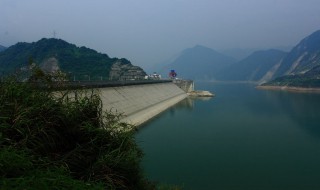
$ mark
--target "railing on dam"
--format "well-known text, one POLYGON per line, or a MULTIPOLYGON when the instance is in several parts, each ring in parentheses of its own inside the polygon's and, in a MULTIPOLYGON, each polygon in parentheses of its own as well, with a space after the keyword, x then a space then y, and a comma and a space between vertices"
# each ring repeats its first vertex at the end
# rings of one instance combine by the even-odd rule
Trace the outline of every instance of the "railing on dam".
MULTIPOLYGON (((193 91, 194 89, 194 82, 191 80, 180 80, 175 79, 173 80, 137 80, 115 81, 65 81, 53 82, 49 84, 50 88, 57 89, 85 89, 96 88, 115 87, 126 86, 141 85, 152 84, 169 83, 173 83, 179 87, 181 89, 187 93, 193 91)), ((48 88, 48 84, 40 82, 33 82, 34 86, 40 88, 48 88)))
MULTIPOLYGON (((125 81, 63 81, 50 83, 50 86, 54 88, 56 87, 59 88, 64 88, 68 89, 69 88, 73 89, 82 88, 95 88, 114 87, 126 86, 139 85, 149 84, 166 83, 170 83, 173 81, 171 80, 127 80, 125 81)), ((46 84, 39 82, 34 82, 33 84, 38 87, 42 88, 47 86, 46 84)))
POLYGON ((136 85, 150 84, 163 83, 168 83, 173 81, 171 80, 127 80, 125 81, 84 81, 78 82, 74 81, 68 82, 66 84, 71 87, 81 87, 90 88, 95 87, 93 88, 111 87, 127 86, 136 85))
POLYGON ((137 80, 117 81, 90 81, 72 82, 72 81, 67 83, 67 87, 68 86, 72 88, 79 88, 77 87, 86 88, 95 88, 114 87, 125 86, 138 85, 149 84, 166 83, 170 83, 172 82, 185 92, 190 92, 194 90, 194 82, 191 80, 187 80, 175 79, 173 80, 137 80))

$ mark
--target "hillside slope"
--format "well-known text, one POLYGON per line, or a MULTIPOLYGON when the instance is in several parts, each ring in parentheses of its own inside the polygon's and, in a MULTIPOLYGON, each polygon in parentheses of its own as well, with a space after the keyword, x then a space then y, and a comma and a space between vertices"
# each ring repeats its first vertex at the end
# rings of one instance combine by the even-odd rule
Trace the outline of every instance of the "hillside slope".
MULTIPOLYGON (((47 39, 44 38, 36 42, 30 43, 18 43, 8 48, 4 51, 0 52, 0 72, 7 74, 18 72, 27 68, 30 60, 40 66, 43 70, 52 71, 60 70, 65 73, 70 75, 73 79, 80 80, 104 80, 110 78, 110 72, 112 72, 113 80, 121 79, 121 68, 124 67, 128 70, 133 70, 133 73, 139 77, 145 76, 145 72, 139 67, 134 66, 126 59, 111 58, 106 54, 101 54, 94 50, 84 47, 78 47, 60 39, 53 39, 55 38, 47 39), (117 64, 116 69, 112 66, 117 64), (115 70, 119 71, 118 76, 115 70)), ((134 76, 129 75, 129 78, 134 76)))
POLYGON ((244 81, 251 81, 270 80, 272 77, 274 72, 281 63, 282 59, 286 56, 287 53, 279 50, 275 50, 271 49, 272 50, 261 51, 257 51, 253 53, 246 58, 238 62, 233 64, 229 67, 218 74, 219 78, 217 78, 221 80, 244 81))
POLYGON ((314 67, 320 65, 320 29, 302 40, 299 44, 296 45, 284 60, 280 67, 279 68, 276 74, 276 76, 281 76, 291 74, 302 74, 307 72, 313 68, 314 67))
POLYGON ((277 78, 263 85, 282 86, 287 86, 310 87, 320 87, 320 29, 302 40, 297 46, 295 46, 285 59, 281 65, 276 73, 277 78))
POLYGON ((262 84, 264 86, 287 86, 296 87, 315 88, 320 88, 320 66, 315 66, 310 70, 305 73, 301 74, 296 74, 286 75, 279 77, 278 77, 275 79, 266 83, 262 84))

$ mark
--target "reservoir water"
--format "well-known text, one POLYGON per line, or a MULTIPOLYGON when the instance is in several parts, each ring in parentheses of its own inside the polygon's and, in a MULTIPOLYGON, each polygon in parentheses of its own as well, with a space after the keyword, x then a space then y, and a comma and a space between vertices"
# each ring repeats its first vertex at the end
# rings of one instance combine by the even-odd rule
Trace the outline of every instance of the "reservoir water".
POLYGON ((253 84, 226 84, 206 82, 196 83, 196 89, 208 90, 215 93, 216 97, 209 99, 186 99, 163 113, 143 126, 135 136, 144 153, 143 168, 148 178, 161 183, 178 185, 186 189, 215 189, 222 190, 227 189, 282 190, 286 189, 291 190, 299 189, 308 190, 320 189, 320 94, 298 93, 279 91, 268 91, 255 89, 253 84))

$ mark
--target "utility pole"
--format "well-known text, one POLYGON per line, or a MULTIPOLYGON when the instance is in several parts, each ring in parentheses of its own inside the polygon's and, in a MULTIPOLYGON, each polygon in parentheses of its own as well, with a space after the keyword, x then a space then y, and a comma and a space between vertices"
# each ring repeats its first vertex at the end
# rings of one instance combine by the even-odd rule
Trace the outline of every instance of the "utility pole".
POLYGON ((57 33, 56 32, 54 29, 53 34, 53 38, 56 38, 57 33))

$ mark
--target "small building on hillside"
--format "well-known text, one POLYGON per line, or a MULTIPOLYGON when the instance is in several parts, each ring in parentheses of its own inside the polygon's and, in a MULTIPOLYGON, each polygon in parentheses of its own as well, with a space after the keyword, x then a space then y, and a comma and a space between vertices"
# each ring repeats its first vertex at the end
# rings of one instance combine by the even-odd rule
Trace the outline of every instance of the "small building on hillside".
POLYGON ((147 76, 146 79, 156 80, 160 80, 161 79, 161 75, 156 73, 155 71, 154 73, 147 76))

